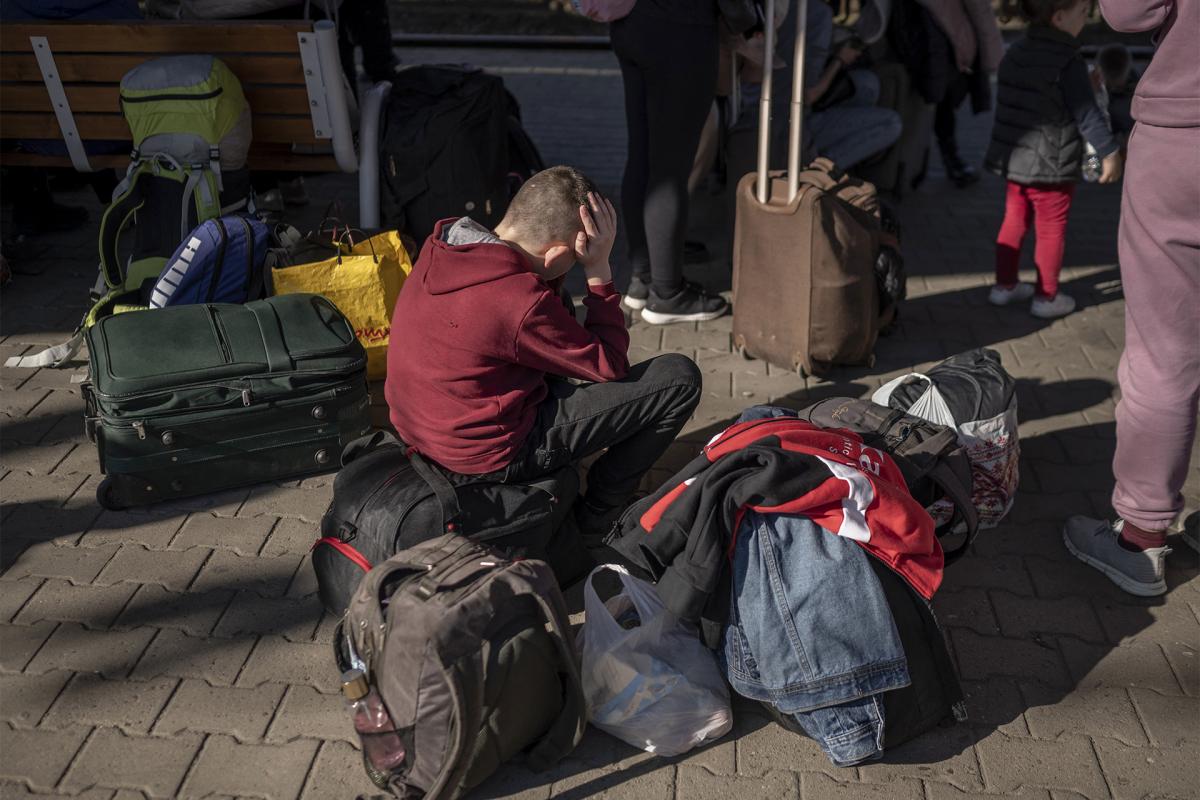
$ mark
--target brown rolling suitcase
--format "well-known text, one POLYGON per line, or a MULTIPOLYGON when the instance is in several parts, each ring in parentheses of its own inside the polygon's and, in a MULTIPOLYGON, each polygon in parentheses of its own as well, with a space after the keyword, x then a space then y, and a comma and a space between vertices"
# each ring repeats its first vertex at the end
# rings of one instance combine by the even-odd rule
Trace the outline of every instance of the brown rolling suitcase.
MULTIPOLYGON (((804 169, 800 168, 804 47, 807 0, 799 1, 787 172, 768 172, 771 71, 764 75, 760 114, 758 170, 744 176, 738 184, 733 263, 733 333, 738 352, 808 374, 821 375, 834 365, 870 365, 880 325, 880 303, 874 270, 881 234, 874 186, 842 174, 829 160, 820 158, 804 169)), ((774 50, 774 0, 767 0, 767 53, 774 50)))

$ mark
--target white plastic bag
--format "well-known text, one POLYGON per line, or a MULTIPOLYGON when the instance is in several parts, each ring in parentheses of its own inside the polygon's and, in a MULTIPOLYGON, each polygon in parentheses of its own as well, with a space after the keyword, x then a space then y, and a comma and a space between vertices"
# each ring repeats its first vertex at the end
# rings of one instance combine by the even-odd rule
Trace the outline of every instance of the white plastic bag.
POLYGON ((620 565, 601 565, 590 574, 584 588, 586 620, 580 636, 582 652, 582 682, 592 724, 635 747, 667 757, 680 754, 730 731, 732 719, 728 690, 716 664, 715 655, 665 607, 652 586, 632 576, 620 565), (622 582, 622 591, 605 603, 600 600, 592 584, 596 574, 605 569, 615 571, 622 582))
MULTIPOLYGON (((928 382, 927 389, 908 410, 909 414, 956 429, 960 443, 966 450, 972 471, 972 501, 977 510, 980 529, 994 528, 1003 520, 1014 502, 1019 480, 1019 447, 1017 401, 1014 393, 1008 408, 1002 413, 985 420, 956 421, 940 391, 927 375, 913 372, 888 382, 873 394, 871 401, 887 407, 894 390, 909 378, 916 377, 928 382)), ((936 524, 940 525, 952 518, 953 508, 949 500, 940 500, 928 509, 936 524)))

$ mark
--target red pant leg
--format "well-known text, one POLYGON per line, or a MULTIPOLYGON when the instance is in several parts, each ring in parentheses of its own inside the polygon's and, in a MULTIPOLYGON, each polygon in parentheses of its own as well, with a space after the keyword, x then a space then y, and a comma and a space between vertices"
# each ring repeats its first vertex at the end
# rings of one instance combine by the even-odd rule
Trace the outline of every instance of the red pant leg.
POLYGON ((1019 263, 1021 246, 1028 229, 1033 210, 1026 194, 1028 187, 1009 181, 1007 185, 1005 207, 1005 215, 996 242, 996 285, 1010 287, 1019 282, 1019 263))
POLYGON ((1034 258, 1038 274, 1037 295, 1051 299, 1056 296, 1063 258, 1067 222, 1075 187, 1074 183, 1056 185, 1030 186, 1027 192, 1033 207, 1036 238, 1034 258))

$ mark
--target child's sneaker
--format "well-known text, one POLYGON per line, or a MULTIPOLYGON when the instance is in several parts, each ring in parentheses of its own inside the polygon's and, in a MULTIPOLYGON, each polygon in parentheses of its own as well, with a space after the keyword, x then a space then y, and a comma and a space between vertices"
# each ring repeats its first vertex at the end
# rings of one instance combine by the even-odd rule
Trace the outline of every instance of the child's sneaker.
POLYGON ((1036 317, 1046 319, 1058 318, 1069 314, 1075 310, 1076 302, 1072 297, 1060 291, 1052 300, 1042 297, 1035 297, 1031 304, 1030 313, 1036 317))
POLYGON ((1138 551, 1127 550, 1117 542, 1125 521, 1119 519, 1115 524, 1077 515, 1068 520, 1063 533, 1064 542, 1068 550, 1084 563, 1102 572, 1126 592, 1139 596, 1158 596, 1166 593, 1167 589, 1164 577, 1164 561, 1171 549, 1165 546, 1138 551))
POLYGON ((676 294, 666 298, 659 297, 652 287, 649 291, 646 304, 641 313, 642 318, 645 322, 656 325, 680 322, 713 320, 725 314, 728 309, 728 302, 719 295, 710 294, 694 284, 686 283, 676 294))
POLYGON ((643 309, 646 305, 649 290, 649 286, 639 277, 635 275, 631 279, 628 287, 623 297, 623 304, 628 308, 635 311, 643 309))
POLYGON ((1019 283, 1011 287, 993 286, 988 297, 989 303, 998 306, 1004 306, 1016 302, 1022 302, 1030 299, 1034 294, 1034 285, 1025 283, 1019 283))

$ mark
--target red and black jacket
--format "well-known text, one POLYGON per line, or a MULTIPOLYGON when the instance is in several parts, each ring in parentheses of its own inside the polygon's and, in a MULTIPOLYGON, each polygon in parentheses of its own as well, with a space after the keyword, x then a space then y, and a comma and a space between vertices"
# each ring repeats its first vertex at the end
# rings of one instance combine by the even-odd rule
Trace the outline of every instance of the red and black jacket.
POLYGON ((659 491, 634 505, 624 516, 613 548, 657 580, 657 589, 667 607, 684 620, 703 623, 705 640, 714 647, 728 614, 728 564, 742 516, 748 508, 760 512, 804 515, 831 533, 851 538, 905 579, 923 597, 930 600, 942 581, 943 555, 931 517, 909 493, 901 473, 889 455, 864 444, 858 434, 844 430, 823 429, 796 418, 782 417, 736 423, 711 440, 701 453, 659 491))

